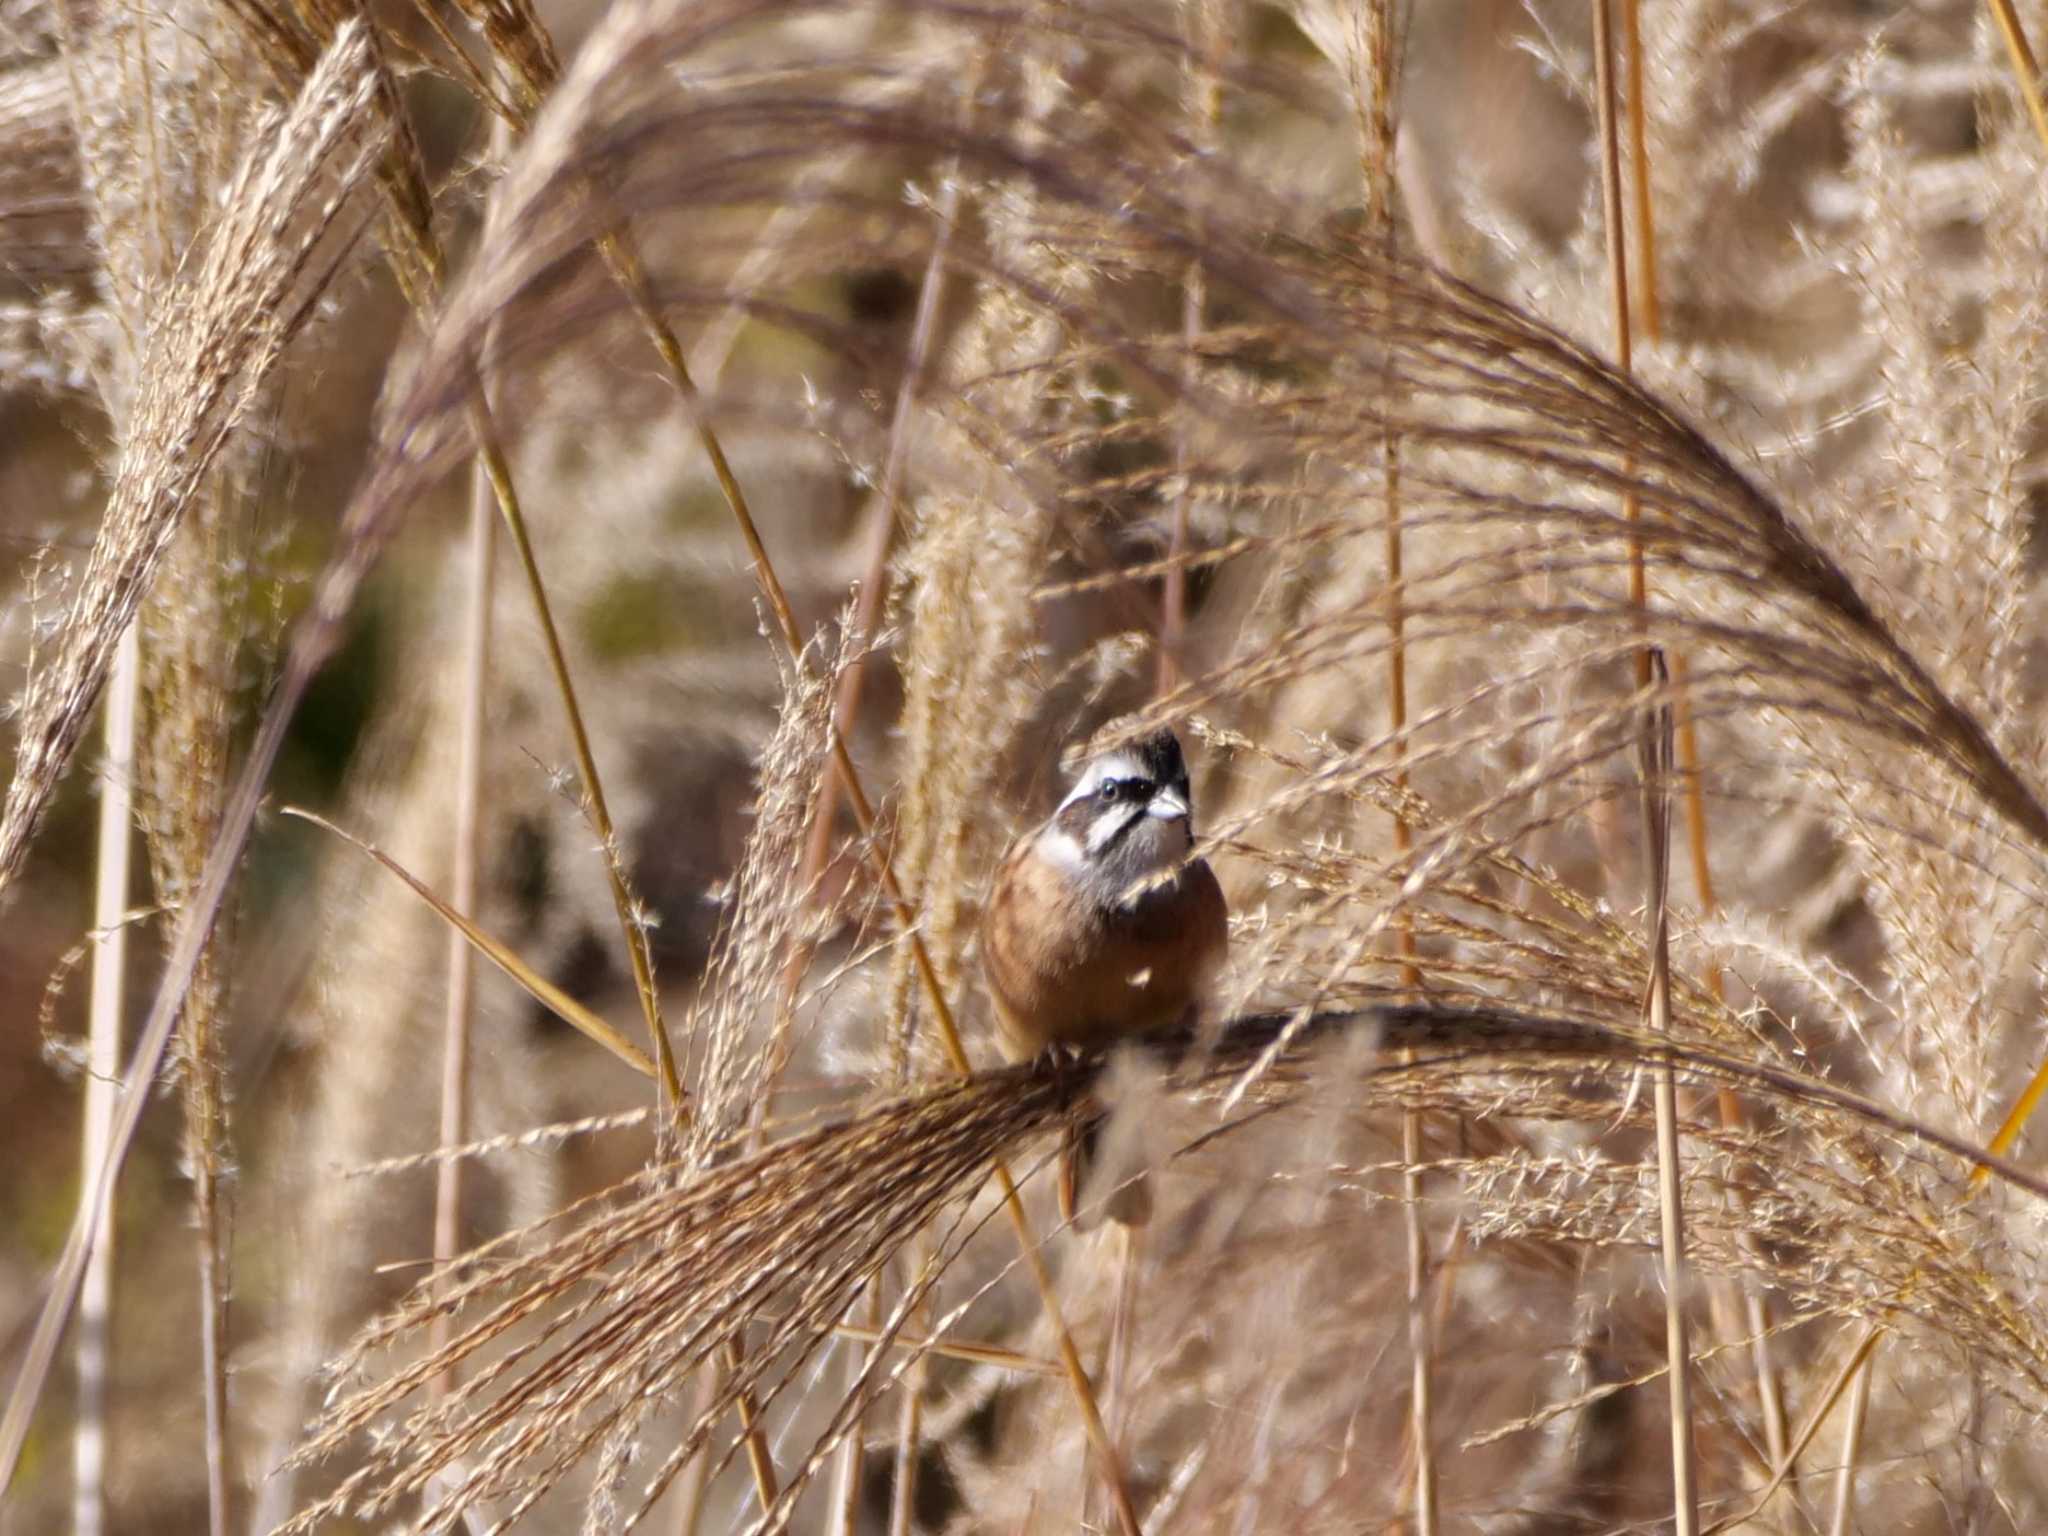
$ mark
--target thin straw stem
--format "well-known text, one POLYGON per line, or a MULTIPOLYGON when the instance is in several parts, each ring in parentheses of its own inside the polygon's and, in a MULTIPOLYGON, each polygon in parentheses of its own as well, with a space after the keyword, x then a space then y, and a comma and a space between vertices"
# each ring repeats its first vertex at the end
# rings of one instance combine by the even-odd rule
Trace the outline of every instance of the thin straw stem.
POLYGON ((664 1114, 657 1128, 659 1135, 671 1135, 685 1110, 685 1097, 655 990, 645 924, 626 885, 617 837, 551 605, 512 479, 479 379, 474 380, 467 411, 478 454, 505 523, 539 623, 550 672, 564 710, 588 816, 601 845, 610 892, 627 946, 631 970, 649 1034, 664 1114))
MULTIPOLYGON (((888 563, 902 525, 901 496, 909 459, 910 431, 929 366, 945 284, 946 265, 960 210, 962 177, 957 156, 941 168, 933 213, 937 224, 920 286, 903 375, 896 396, 881 475, 868 511, 865 551, 850 636, 851 658, 841 676, 834 702, 834 729, 841 738, 852 738, 859 715, 869 659, 866 653, 880 617, 887 587, 888 563)), ((843 788, 836 762, 822 772, 798 887, 808 890, 825 867, 843 788)), ((978 61, 970 82, 969 100, 981 75, 978 61)))
MULTIPOLYGON (((90 1189, 106 1161, 120 1073, 120 1028, 125 998, 126 910, 131 881, 134 766, 140 669, 138 624, 131 624, 118 643, 106 698, 96 863, 95 930, 90 986, 88 1050, 82 1122, 81 1187, 90 1189)), ((99 1536, 105 1521, 105 1476, 108 1450, 106 1401, 114 1256, 111 1211, 102 1211, 80 1294, 74 1356, 77 1381, 73 1517, 75 1536, 99 1536)))
MULTIPOLYGON (((1174 450, 1177 481, 1164 574, 1155 690, 1162 696, 1171 692, 1185 674, 1187 574, 1182 558, 1186 548, 1194 486, 1187 467, 1191 448, 1189 425, 1184 412, 1176 426, 1174 450)), ((1190 134, 1198 153, 1213 150, 1222 104, 1221 82, 1211 56, 1220 49, 1219 18, 1213 13, 1212 0, 1187 0, 1189 43, 1187 48, 1190 134)), ((1184 394, 1189 392, 1199 373, 1198 345, 1203 328, 1207 297, 1206 268, 1197 258, 1187 263, 1182 279, 1181 372, 1184 394)), ((1199 241, 1201 229, 1198 215, 1193 236, 1199 241)))
MULTIPOLYGON (((1699 1523, 1690 1393, 1690 1358, 1684 1304, 1684 1231, 1675 1065, 1667 1055, 1653 1066, 1660 1218, 1660 1245, 1664 1280, 1667 1348, 1667 1371, 1676 1536, 1695 1536, 1699 1523)), ((1645 1024, 1650 1034, 1668 1038, 1672 1029, 1669 947, 1669 796, 1673 725, 1669 705, 1645 705, 1641 745, 1641 782, 1650 973, 1645 1002, 1645 1024)), ((1662 674, 1661 656, 1651 654, 1652 674, 1662 674)))
POLYGON ((2044 149, 2048 151, 2048 103, 2044 103, 2038 67, 2012 0, 1990 0, 1991 9, 2005 43, 2020 91, 2031 121, 2044 149))
MULTIPOLYGON (((856 1416, 837 1453, 830 1498, 828 1530, 831 1536, 855 1536, 864 1488, 864 1469, 867 1446, 864 1414, 856 1416)), ((845 1350, 845 1368, 848 1391, 855 1391, 873 1368, 875 1359, 884 1351, 879 1342, 868 1351, 845 1350)), ((863 1286, 863 1327, 879 1332, 880 1316, 879 1275, 863 1286)))
MULTIPOLYGON (((1684 1313, 1683 1220, 1675 1073, 1668 1059, 1658 1064, 1654 1077, 1662 1251, 1665 1284, 1674 1520, 1677 1536, 1695 1536, 1699 1525, 1689 1393, 1689 1361, 1684 1313)), ((1651 1031, 1666 1036, 1671 1030, 1668 941, 1668 789, 1673 749, 1670 711, 1661 707, 1646 713, 1643 741, 1643 820, 1651 922, 1650 983, 1645 1005, 1651 1031)), ((1612 0, 1593 0, 1594 50, 1603 214, 1617 367, 1624 373, 1632 371, 1632 341, 1620 171, 1612 0)), ((1629 525, 1628 554, 1629 605, 1646 629, 1648 596, 1637 496, 1627 491, 1622 498, 1623 519, 1629 525)), ((1647 638, 1635 653, 1637 685, 1646 694, 1664 668, 1647 638)))
POLYGON ((1623 0, 1623 21, 1629 85, 1627 96, 1635 224, 1638 316, 1645 342, 1654 343, 1661 338, 1661 308, 1656 271, 1656 239, 1647 140, 1647 96, 1640 13, 1642 0, 1623 0))
POLYGON ((912 1536, 918 1477, 918 1463, 922 1432, 922 1407, 927 1361, 920 1355, 902 1380, 888 1536, 912 1536))
POLYGON ((1871 1388, 1872 1362, 1867 1357, 1857 1364, 1849 1392, 1849 1413, 1844 1425, 1842 1450, 1836 1473, 1833 1508, 1828 1536, 1849 1536, 1854 1528, 1855 1493, 1856 1477, 1860 1456, 1860 1444, 1866 1421, 1871 1388))
MULTIPOLYGON (((472 466, 466 552, 468 603, 463 636, 463 670, 449 888, 450 905, 466 916, 478 917, 478 853, 484 724, 493 602, 496 499, 489 472, 479 458, 472 466)), ((460 929, 451 928, 448 937, 439 1146, 458 1147, 469 1139, 469 1051, 475 977, 474 949, 460 929)), ((444 1158, 436 1171, 433 1252, 438 1272, 459 1252, 463 1159, 444 1158)), ((491 137, 493 154, 501 157, 510 138, 503 119, 497 119, 491 137)), ((435 1348, 446 1342, 450 1319, 437 1315, 430 1337, 435 1348)), ((436 1380, 435 1393, 443 1396, 454 1384, 452 1372, 436 1380)))

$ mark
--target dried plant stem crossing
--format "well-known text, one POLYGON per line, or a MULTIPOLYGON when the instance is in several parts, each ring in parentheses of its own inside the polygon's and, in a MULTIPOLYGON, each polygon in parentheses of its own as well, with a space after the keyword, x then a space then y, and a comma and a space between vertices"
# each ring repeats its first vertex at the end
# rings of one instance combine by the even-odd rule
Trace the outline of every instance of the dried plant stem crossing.
POLYGON ((626 886, 618 841, 545 585, 500 442, 477 377, 474 381, 468 411, 479 459, 489 479, 538 618, 550 670, 562 703, 591 823, 603 849, 608 884, 626 942, 632 974, 648 1029, 664 1112, 657 1134, 670 1134, 685 1112, 685 1097, 654 986, 645 925, 626 886))
MULTIPOLYGON (((1697 1536, 1699 1522, 1689 1384, 1690 1362, 1684 1314, 1683 1221, 1675 1074, 1668 1059, 1655 1068, 1654 1089, 1670 1403, 1674 1522, 1677 1536, 1697 1536)), ((1636 685, 1645 698, 1642 756, 1644 859, 1648 884, 1647 920, 1651 923, 1649 988, 1644 1004, 1652 1034, 1668 1037, 1671 1031, 1668 937, 1668 790, 1673 753, 1669 707, 1650 705, 1652 685, 1664 688, 1663 663, 1646 636, 1635 652, 1636 685)), ((1632 370, 1631 324, 1620 170, 1613 0, 1593 0, 1594 51, 1603 216, 1617 367, 1625 375, 1632 370)), ((1646 632, 1648 597, 1638 498, 1632 489, 1622 494, 1622 517, 1628 529, 1628 602, 1646 632)), ((1643 94, 1639 75, 1632 95, 1639 101, 1643 94)))
POLYGON ((1855 1366, 1849 1394, 1849 1413, 1843 1428, 1843 1449, 1836 1471, 1835 1501, 1828 1536, 1850 1536, 1854 1529, 1855 1483, 1871 1388, 1872 1362, 1867 1356, 1855 1366))

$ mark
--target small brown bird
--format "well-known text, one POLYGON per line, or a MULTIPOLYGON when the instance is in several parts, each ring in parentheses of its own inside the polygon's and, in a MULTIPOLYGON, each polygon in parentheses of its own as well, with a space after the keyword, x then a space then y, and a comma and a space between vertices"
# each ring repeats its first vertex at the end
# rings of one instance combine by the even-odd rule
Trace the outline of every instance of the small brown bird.
MULTIPOLYGON (((981 926, 982 959, 1004 1050, 1011 1060, 1026 1060, 1053 1048, 1097 1046, 1173 1026, 1191 1018, 1204 985, 1224 957, 1228 913, 1221 889, 1206 860, 1189 858, 1193 841, 1189 779, 1179 743, 1170 729, 1091 760, 1053 816, 1014 843, 1001 864, 981 926)), ((1071 1209, 1073 1157, 1069 1158, 1062 1187, 1063 1203, 1071 1209)))

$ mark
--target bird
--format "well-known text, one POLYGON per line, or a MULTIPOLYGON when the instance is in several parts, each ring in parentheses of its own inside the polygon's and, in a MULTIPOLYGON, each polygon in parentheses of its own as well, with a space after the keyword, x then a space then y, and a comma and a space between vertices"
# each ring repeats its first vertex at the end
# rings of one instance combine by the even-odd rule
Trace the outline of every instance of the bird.
MULTIPOLYGON (((1013 843, 999 864, 981 924, 981 960, 1002 1049, 1012 1062, 1108 1045, 1191 1022, 1228 945, 1228 912, 1221 886, 1206 860, 1195 857, 1190 782, 1180 742, 1165 728, 1090 759, 1054 813, 1013 843)), ((1062 1172, 1062 1204, 1068 1214, 1085 1147, 1070 1147, 1062 1172)))

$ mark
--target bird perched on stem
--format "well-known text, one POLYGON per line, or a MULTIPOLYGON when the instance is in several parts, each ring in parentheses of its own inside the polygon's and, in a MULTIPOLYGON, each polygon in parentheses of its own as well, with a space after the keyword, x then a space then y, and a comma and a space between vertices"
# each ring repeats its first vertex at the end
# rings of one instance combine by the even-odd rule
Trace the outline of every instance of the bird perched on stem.
MULTIPOLYGON (((1011 1060, 1027 1060, 1052 1049, 1097 1047, 1188 1022, 1227 945, 1227 909, 1220 885, 1206 861, 1192 857, 1193 835, 1189 777, 1176 735, 1163 729, 1091 760, 1055 812, 1011 847, 1001 863, 982 922, 981 954, 1003 1048, 1011 1060)), ((1063 1168, 1062 1203, 1071 1218, 1074 1158, 1063 1168)))

